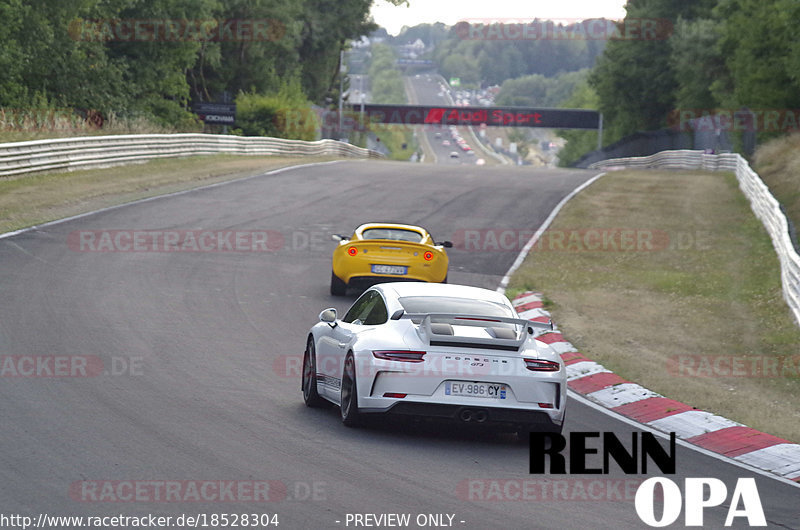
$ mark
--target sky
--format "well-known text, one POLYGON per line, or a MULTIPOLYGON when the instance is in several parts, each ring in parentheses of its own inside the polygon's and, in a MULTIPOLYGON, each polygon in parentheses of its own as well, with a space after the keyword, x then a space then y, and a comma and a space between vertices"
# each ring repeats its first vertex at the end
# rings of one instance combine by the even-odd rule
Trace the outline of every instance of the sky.
POLYGON ((390 34, 397 35, 404 25, 413 26, 422 23, 442 22, 448 25, 452 25, 461 20, 473 21, 487 19, 491 21, 522 21, 536 18, 545 19, 566 19, 570 20, 603 17, 613 19, 622 19, 625 15, 624 7, 626 0, 472 0, 410 0, 410 7, 393 5, 383 0, 375 0, 371 12, 376 23, 387 29, 390 34))

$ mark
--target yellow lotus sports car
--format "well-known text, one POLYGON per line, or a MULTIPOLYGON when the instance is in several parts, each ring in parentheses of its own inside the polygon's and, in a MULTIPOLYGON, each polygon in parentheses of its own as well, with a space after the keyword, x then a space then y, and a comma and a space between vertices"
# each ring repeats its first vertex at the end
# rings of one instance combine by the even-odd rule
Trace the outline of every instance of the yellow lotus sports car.
POLYGON ((405 280, 438 283, 446 283, 448 273, 449 259, 444 249, 453 247, 451 242, 435 243, 432 237, 424 228, 411 225, 388 223, 367 223, 358 227, 350 237, 335 234, 331 237, 340 243, 333 253, 330 293, 337 296, 344 295, 348 286, 356 284, 369 285, 386 281, 400 281, 405 280))

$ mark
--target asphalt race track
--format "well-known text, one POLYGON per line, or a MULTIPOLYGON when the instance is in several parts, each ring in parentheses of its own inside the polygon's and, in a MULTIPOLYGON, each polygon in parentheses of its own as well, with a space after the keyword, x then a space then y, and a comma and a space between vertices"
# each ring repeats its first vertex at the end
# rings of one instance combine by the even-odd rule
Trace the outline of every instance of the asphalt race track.
MULTIPOLYGON (((337 299, 329 296, 331 233, 348 233, 361 222, 380 220, 423 224, 439 240, 455 238, 459 230, 535 229, 570 191, 595 174, 590 171, 369 162, 345 162, 300 168, 124 206, 0 239, 0 419, 0 514, 110 516, 207 514, 278 514, 281 529, 354 528, 347 514, 410 514, 415 529, 417 515, 448 514, 440 522, 458 528, 643 528, 631 498, 622 501, 614 491, 625 480, 641 481, 643 476, 623 474, 613 463, 609 475, 530 476, 528 446, 511 435, 382 424, 354 430, 342 426, 336 409, 308 409, 301 400, 299 362, 308 330, 326 306, 345 310, 356 294, 337 299), (80 232, 119 230, 247 232, 270 231, 269 252, 83 251, 75 242, 80 232), (566 481, 571 500, 532 498, 543 481, 566 481), (595 500, 582 500, 579 488, 599 479, 606 487, 595 500), (78 368, 61 377, 53 375, 76 362, 78 368)), ((799 488, 678 446, 676 482, 682 487, 684 477, 718 477, 732 493, 738 477, 755 477, 767 520, 773 528, 798 528, 799 488)), ((450 282, 495 288, 520 249, 510 251, 452 249, 450 282)), ((571 399, 565 431, 611 431, 628 440, 633 427, 571 399)), ((706 527, 722 527, 727 511, 727 507, 706 510, 706 527)), ((647 476, 660 476, 658 469, 649 469, 647 476)))

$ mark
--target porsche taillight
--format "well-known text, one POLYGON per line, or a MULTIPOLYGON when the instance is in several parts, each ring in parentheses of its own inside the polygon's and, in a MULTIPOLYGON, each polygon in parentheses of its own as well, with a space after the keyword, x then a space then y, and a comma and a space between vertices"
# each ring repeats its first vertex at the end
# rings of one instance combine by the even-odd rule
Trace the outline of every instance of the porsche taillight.
POLYGON ((348 255, 352 256, 356 256, 358 252, 357 248, 353 246, 352 246, 347 249, 347 251, 348 255))
POLYGON ((546 360, 536 359, 529 359, 524 359, 527 369, 532 371, 545 372, 556 372, 560 370, 560 365, 558 362, 546 360))
POLYGON ((373 352, 373 356, 376 358, 385 360, 405 362, 423 362, 426 352, 422 351, 394 350, 378 350, 373 352))
POLYGON ((430 261, 432 260, 434 256, 432 252, 428 251, 427 250, 424 254, 424 258, 426 261, 430 261))

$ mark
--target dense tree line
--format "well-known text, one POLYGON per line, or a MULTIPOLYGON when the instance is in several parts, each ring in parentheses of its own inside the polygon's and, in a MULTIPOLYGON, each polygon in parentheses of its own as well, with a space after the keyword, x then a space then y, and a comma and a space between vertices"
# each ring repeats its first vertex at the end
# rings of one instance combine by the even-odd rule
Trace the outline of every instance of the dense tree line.
POLYGON ((535 74, 507 80, 501 84, 500 91, 495 99, 496 104, 502 106, 543 107, 559 107, 573 93, 578 85, 585 82, 589 73, 589 68, 573 72, 563 72, 551 77, 535 74))
POLYGON ((414 43, 417 39, 421 40, 427 47, 434 48, 441 42, 447 40, 450 34, 450 28, 443 23, 439 22, 433 24, 423 23, 411 27, 405 26, 397 36, 393 36, 388 34, 385 29, 379 28, 373 35, 383 39, 388 45, 399 46, 414 43))
POLYGON ((593 38, 573 38, 575 26, 561 26, 543 21, 534 21, 524 25, 530 30, 527 34, 518 25, 460 23, 450 28, 447 38, 437 44, 432 56, 442 74, 446 77, 459 77, 463 83, 478 85, 490 85, 501 84, 506 80, 537 74, 547 77, 553 77, 560 73, 576 71, 593 66, 598 56, 603 52, 606 40, 593 38))
POLYGON ((368 71, 371 87, 371 102, 378 104, 406 104, 407 100, 402 75, 396 66, 397 56, 390 46, 383 44, 373 44, 371 48, 371 57, 368 71))
POLYGON ((20 109, 45 106, 96 110, 102 114, 143 115, 174 126, 191 119, 188 102, 216 100, 224 93, 270 94, 296 86, 302 98, 319 103, 337 89, 339 51, 352 39, 376 29, 369 19, 370 0, 0 0, 0 107, 20 109))
POLYGON ((673 23, 673 31, 669 38, 648 40, 641 39, 610 41, 589 79, 590 86, 596 92, 599 108, 604 114, 609 133, 605 137, 608 143, 639 130, 653 130, 679 123, 679 110, 687 116, 717 109, 732 111, 744 107, 759 111, 775 110, 779 112, 777 125, 757 123, 757 127, 769 133, 786 132, 793 122, 780 122, 787 110, 800 108, 800 43, 796 36, 796 24, 800 17, 800 3, 795 0, 628 0, 627 19, 648 18, 665 18, 673 23))
MULTIPOLYGON (((720 111, 727 113, 744 108, 755 110, 755 125, 761 137, 788 132, 800 126, 797 110, 800 106, 800 41, 796 36, 796 21, 800 20, 800 3, 795 0, 629 0, 620 33, 605 40, 574 38, 544 38, 527 40, 500 25, 476 30, 464 25, 451 27, 446 39, 440 39, 432 56, 444 76, 459 77, 466 84, 503 84, 498 102, 511 105, 541 105, 557 103, 561 106, 599 109, 604 115, 606 145, 634 132, 682 125, 680 119, 720 111), (629 31, 651 22, 659 28, 655 33, 629 31), (586 81, 576 72, 584 68, 591 69, 586 81), (572 88, 572 94, 564 100, 564 88, 572 88)), ((594 148, 596 133, 572 131, 564 133, 572 142, 562 154, 568 159, 578 158, 581 150, 594 148)), ((442 29, 431 27, 413 33, 424 40, 442 29)))

